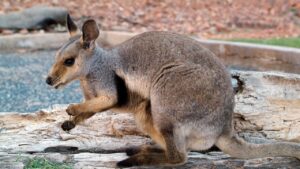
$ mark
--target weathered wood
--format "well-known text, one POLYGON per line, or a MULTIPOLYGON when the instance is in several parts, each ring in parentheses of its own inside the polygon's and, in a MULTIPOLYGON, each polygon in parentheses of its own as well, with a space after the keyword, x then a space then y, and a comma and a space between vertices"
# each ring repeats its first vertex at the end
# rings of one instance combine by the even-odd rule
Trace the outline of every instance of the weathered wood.
POLYGON ((249 132, 252 136, 257 135, 270 139, 274 139, 292 141, 300 142, 300 75, 275 72, 233 72, 233 75, 239 79, 241 84, 241 91, 236 95, 235 120, 235 127, 238 132, 249 132))
MULTIPOLYGON (((208 169, 212 168, 221 169, 237 169, 235 168, 244 169, 263 169, 298 169, 300 165, 300 161, 294 158, 281 157, 271 158, 261 158, 257 159, 245 160, 231 158, 221 152, 213 152, 206 154, 193 152, 189 154, 189 158, 188 162, 184 165, 172 168, 181 169, 208 169)), ((106 169, 115 168, 115 163, 127 157, 124 153, 101 154, 97 153, 84 153, 72 154, 50 153, 38 153, 33 155, 31 154, 23 154, 19 155, 13 154, 0 154, 0 163, 1 169, 23 169, 24 165, 28 159, 36 156, 45 158, 52 161, 64 163, 68 164, 75 169, 106 169)), ((137 169, 143 168, 152 169, 170 169, 170 167, 131 167, 137 169)))
MULTIPOLYGON (((116 161, 120 160, 126 157, 123 152, 126 147, 133 145, 149 144, 151 140, 145 136, 137 129, 131 114, 122 114, 107 112, 96 115, 67 133, 60 128, 61 123, 70 118, 65 114, 64 107, 56 110, 36 112, 31 114, 5 113, 0 113, 0 164, 1 168, 22 168, 27 157, 39 156, 48 158, 53 161, 63 162, 71 164, 75 168, 113 168, 116 161)), ((270 72, 252 72, 232 71, 233 82, 237 91, 234 123, 236 130, 250 142, 262 142, 278 140, 283 140, 300 142, 300 75, 270 72)), ((264 158, 248 160, 234 159, 227 156, 220 152, 210 153, 211 154, 189 153, 190 157, 188 163, 180 168, 290 168, 296 168, 300 165, 300 161, 293 158, 264 158)))
POLYGON ((68 12, 67 9, 59 7, 58 7, 57 7, 35 6, 24 10, 22 11, 10 12, 6 14, 0 14, 0 28, 3 29, 46 29, 50 26, 54 24, 65 24, 65 20, 68 12))

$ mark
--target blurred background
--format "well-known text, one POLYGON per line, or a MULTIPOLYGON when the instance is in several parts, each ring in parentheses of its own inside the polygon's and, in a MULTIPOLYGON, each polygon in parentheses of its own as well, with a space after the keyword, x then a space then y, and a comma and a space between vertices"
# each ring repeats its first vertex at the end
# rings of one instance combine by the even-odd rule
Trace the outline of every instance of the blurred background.
MULTIPOLYGON (((102 31, 112 31, 130 33, 140 33, 153 30, 170 31, 190 35, 199 39, 220 40, 238 42, 246 42, 297 48, 300 47, 300 0, 175 0, 72 0, 0 0, 0 112, 30 112, 60 104, 66 104, 80 101, 82 97, 77 82, 62 90, 53 90, 44 83, 47 72, 53 61, 55 53, 59 45, 64 40, 55 41, 52 37, 66 39, 65 14, 70 13, 73 19, 80 25, 88 18, 96 19, 102 31), (46 43, 49 47, 34 48, 42 43, 46 43), (38 39, 36 35, 51 34, 38 39), (5 50, 11 48, 15 50, 5 50)), ((263 63, 261 67, 254 70, 273 70, 294 73, 299 73, 299 60, 294 61, 298 52, 295 48, 296 54, 287 62, 279 62, 280 56, 273 57, 273 61, 263 63)), ((235 53, 229 58, 226 54, 225 61, 229 69, 239 69, 252 70, 257 63, 252 60, 241 60, 237 62, 241 55, 235 53), (251 62, 251 65, 244 65, 251 62)), ((242 58, 252 58, 251 53, 247 57, 245 54, 242 58)))
MULTIPOLYGON (((77 0, 1 0, 0 5, 0 13, 3 14, 14 11, 20 11, 38 5, 61 7, 66 8, 75 20, 81 21, 91 17, 97 20, 103 30, 111 30, 135 32, 142 32, 154 30, 173 31, 181 33, 194 35, 202 38, 223 39, 246 38, 268 38, 291 37, 298 37, 300 32, 299 26, 300 22, 299 18, 300 0, 211 0, 207 1, 203 0, 111 0, 84 0, 86 1, 77 0)), ((1 34, 7 34, 12 33, 11 31, 1 29, 1 34)), ((29 30, 21 30, 21 33, 25 33, 29 30)), ((57 31, 56 29, 47 31, 57 31)))

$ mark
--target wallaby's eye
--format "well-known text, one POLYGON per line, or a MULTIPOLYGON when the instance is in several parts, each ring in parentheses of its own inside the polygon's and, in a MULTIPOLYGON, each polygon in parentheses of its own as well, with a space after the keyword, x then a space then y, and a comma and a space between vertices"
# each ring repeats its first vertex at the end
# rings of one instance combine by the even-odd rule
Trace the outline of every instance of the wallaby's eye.
POLYGON ((70 59, 66 59, 64 62, 64 65, 67 66, 72 66, 74 64, 75 60, 74 58, 68 58, 70 59))

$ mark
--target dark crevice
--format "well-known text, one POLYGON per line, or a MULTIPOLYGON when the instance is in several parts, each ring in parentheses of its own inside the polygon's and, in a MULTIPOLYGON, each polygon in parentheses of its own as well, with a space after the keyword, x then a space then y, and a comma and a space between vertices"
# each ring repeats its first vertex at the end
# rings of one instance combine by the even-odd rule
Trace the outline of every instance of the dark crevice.
MULTIPOLYGON (((111 150, 100 149, 96 148, 92 149, 83 149, 79 150, 78 147, 70 146, 55 146, 51 147, 48 147, 43 150, 45 151, 27 151, 26 153, 30 154, 43 153, 53 153, 70 154, 86 153, 90 153, 107 154, 120 153, 124 153, 126 149, 127 148, 123 148, 111 150)), ((212 152, 221 151, 218 147, 214 146, 210 148, 211 149, 200 151, 192 151, 194 152, 207 153, 212 152)))
POLYGON ((78 151, 78 147, 70 146, 55 146, 53 147, 48 147, 44 149, 44 152, 55 152, 64 153, 68 153, 77 152, 78 151))
POLYGON ((237 81, 237 85, 235 86, 233 86, 235 94, 240 93, 244 90, 244 85, 245 85, 243 81, 241 80, 239 75, 232 75, 232 78, 236 80, 237 81))
POLYGON ((123 149, 117 149, 111 150, 97 149, 92 149, 86 150, 82 149, 84 150, 79 150, 78 153, 88 152, 89 153, 107 154, 119 153, 123 153, 125 152, 125 148, 123 149))
POLYGON ((210 152, 217 152, 215 151, 221 152, 221 151, 217 146, 213 146, 207 150, 197 151, 191 151, 194 152, 198 152, 204 154, 206 154, 210 152))
MULTIPOLYGON (((79 150, 78 147, 70 146, 55 146, 53 147, 48 147, 43 151, 42 152, 38 151, 27 151, 26 153, 30 154, 43 153, 53 153, 70 154, 86 153, 90 153, 107 154, 120 153, 124 153, 126 149, 127 148, 123 148, 111 150, 100 149, 96 148, 92 149, 83 149, 79 150)), ((221 151, 218 147, 214 146, 210 148, 211 149, 200 151, 192 151, 195 152, 203 153, 205 154, 211 152, 221 151)))
POLYGON ((54 153, 71 154, 75 154, 89 152, 87 153, 92 153, 107 154, 118 153, 125 152, 125 148, 121 149, 108 150, 95 148, 93 149, 83 149, 79 150, 78 147, 70 146, 55 146, 53 147, 49 147, 45 148, 43 152, 26 152, 31 154, 38 153, 54 153))
POLYGON ((33 154, 40 153, 39 151, 28 151, 25 153, 29 154, 33 154))

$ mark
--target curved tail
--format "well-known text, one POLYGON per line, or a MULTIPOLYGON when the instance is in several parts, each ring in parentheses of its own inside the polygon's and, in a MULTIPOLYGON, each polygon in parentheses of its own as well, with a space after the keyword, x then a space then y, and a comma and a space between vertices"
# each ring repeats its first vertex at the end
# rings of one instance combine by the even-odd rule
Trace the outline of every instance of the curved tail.
POLYGON ((249 143, 245 141, 236 135, 231 136, 229 135, 221 135, 218 139, 216 143, 216 146, 222 150, 223 152, 228 154, 233 157, 248 159, 252 158, 273 157, 280 156, 284 156, 295 157, 300 160, 300 144, 288 142, 282 142, 263 144, 255 144, 249 143))

